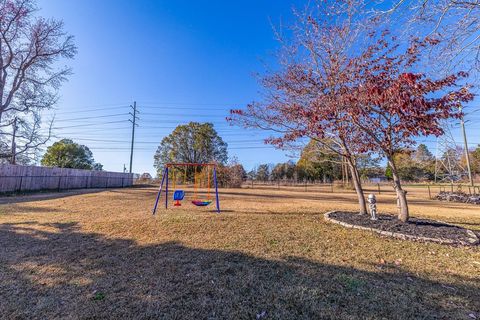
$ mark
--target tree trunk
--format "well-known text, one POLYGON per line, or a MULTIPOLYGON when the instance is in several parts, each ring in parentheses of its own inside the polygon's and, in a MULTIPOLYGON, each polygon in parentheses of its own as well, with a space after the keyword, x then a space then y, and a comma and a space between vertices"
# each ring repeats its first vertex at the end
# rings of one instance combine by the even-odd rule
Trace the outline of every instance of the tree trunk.
POLYGON ((346 157, 346 161, 350 170, 354 187, 357 194, 359 205, 360 212, 358 212, 362 215, 367 213, 366 201, 365 200, 364 193, 360 179, 360 174, 359 176, 358 170, 355 163, 353 159, 346 157))
POLYGON ((388 158, 388 162, 391 168, 394 184, 394 188, 396 192, 398 201, 399 202, 400 210, 398 214, 398 219, 403 222, 407 222, 409 219, 409 211, 407 199, 406 195, 407 193, 406 191, 402 189, 401 182, 396 166, 394 162, 391 158, 388 158))

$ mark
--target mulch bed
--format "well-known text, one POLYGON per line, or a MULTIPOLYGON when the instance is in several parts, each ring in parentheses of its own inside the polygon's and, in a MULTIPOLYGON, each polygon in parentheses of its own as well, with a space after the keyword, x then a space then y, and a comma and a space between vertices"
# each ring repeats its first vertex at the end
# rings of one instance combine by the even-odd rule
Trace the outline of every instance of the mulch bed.
POLYGON ((349 212, 341 212, 337 211, 326 214, 326 218, 332 222, 338 223, 347 227, 351 227, 361 229, 365 229, 377 232, 383 235, 406 239, 429 241, 450 244, 471 245, 475 245, 479 243, 478 235, 471 231, 464 228, 433 220, 416 218, 412 217, 406 224, 398 220, 396 216, 388 215, 379 215, 378 220, 370 220, 370 215, 361 215, 349 212))

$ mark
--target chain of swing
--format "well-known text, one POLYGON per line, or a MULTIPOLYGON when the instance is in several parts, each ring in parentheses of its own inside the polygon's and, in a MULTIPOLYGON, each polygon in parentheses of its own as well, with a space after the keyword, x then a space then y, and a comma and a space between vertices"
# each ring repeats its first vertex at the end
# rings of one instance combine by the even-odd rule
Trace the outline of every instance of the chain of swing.
MULTIPOLYGON (((198 171, 197 166, 193 166, 194 171, 193 174, 194 190, 192 203, 212 202, 211 189, 211 185, 212 179, 211 175, 213 174, 212 170, 209 165, 198 171), (201 200, 199 197, 200 192, 199 190, 206 187, 207 189, 206 198, 201 200)), ((174 190, 177 190, 178 182, 177 184, 178 176, 177 171, 181 171, 173 166, 172 168, 172 186, 174 190)), ((181 181, 180 187, 186 188, 187 184, 188 170, 188 166, 183 166, 183 173, 180 181, 181 181)))

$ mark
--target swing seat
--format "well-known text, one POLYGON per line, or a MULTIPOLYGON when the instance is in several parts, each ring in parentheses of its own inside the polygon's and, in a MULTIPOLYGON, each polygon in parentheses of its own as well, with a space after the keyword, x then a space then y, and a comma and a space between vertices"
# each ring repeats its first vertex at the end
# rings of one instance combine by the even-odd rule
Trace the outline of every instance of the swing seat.
POLYGON ((196 206, 207 206, 211 204, 212 202, 212 200, 193 200, 192 203, 193 204, 196 206))
POLYGON ((175 208, 176 207, 182 206, 181 205, 180 201, 184 199, 185 193, 183 190, 175 190, 173 197, 174 201, 177 201, 174 204, 175 208))
POLYGON ((175 190, 173 197, 174 200, 176 201, 180 201, 184 199, 185 193, 183 190, 175 190))

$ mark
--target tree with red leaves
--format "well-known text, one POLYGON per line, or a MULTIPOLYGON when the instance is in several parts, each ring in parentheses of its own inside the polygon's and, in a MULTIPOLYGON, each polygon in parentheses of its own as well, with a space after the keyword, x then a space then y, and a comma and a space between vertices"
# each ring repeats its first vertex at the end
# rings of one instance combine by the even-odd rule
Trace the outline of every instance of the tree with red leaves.
POLYGON ((243 126, 263 129, 272 131, 276 134, 265 142, 284 148, 299 140, 307 138, 315 141, 329 152, 333 152, 346 159, 359 202, 359 213, 365 214, 367 209, 359 172, 356 163, 360 151, 358 147, 367 136, 349 121, 349 110, 343 106, 342 95, 349 82, 348 54, 361 33, 362 25, 357 15, 363 5, 363 1, 338 1, 327 3, 319 0, 314 7, 297 14, 297 22, 291 29, 293 37, 288 40, 276 33, 282 46, 278 61, 283 68, 264 77, 260 82, 265 90, 265 100, 260 103, 252 103, 242 110, 232 110, 230 120, 243 126))
POLYGON ((409 218, 409 213, 406 192, 402 187, 394 155, 414 144, 414 137, 431 135, 438 136, 444 134, 440 124, 442 120, 461 117, 460 107, 465 103, 473 99, 473 94, 469 92, 468 87, 458 85, 467 75, 461 72, 436 79, 432 79, 414 69, 422 56, 422 52, 430 46, 436 45, 439 41, 428 39, 421 41, 414 39, 409 47, 403 52, 395 42, 395 38, 387 39, 389 33, 384 33, 380 36, 371 33, 372 44, 365 49, 360 55, 349 62, 350 74, 350 83, 342 98, 347 107, 348 119, 354 126, 368 138, 360 141, 358 148, 362 151, 375 151, 384 156, 387 160, 393 176, 394 186, 400 206, 399 220, 406 222, 409 218))
POLYGON ((232 110, 231 120, 246 127, 253 127, 274 131, 276 135, 266 141, 281 148, 293 142, 306 137, 319 142, 326 148, 342 156, 347 160, 358 197, 361 214, 366 212, 364 196, 355 160, 358 154, 372 152, 380 154, 386 158, 392 170, 394 185, 400 204, 399 220, 406 222, 409 217, 407 198, 399 177, 394 155, 414 144, 415 136, 442 135, 441 120, 460 117, 459 107, 474 98, 467 87, 459 87, 458 83, 467 75, 462 72, 434 80, 415 70, 425 48, 439 44, 437 40, 428 38, 423 41, 413 40, 404 53, 393 37, 387 41, 388 32, 367 34, 359 17, 352 18, 355 13, 355 3, 348 1, 333 3, 334 9, 322 5, 331 14, 300 15, 299 23, 293 28, 293 39, 290 44, 281 39, 285 49, 280 57, 281 70, 263 78, 261 83, 266 92, 263 103, 253 103, 243 110, 232 110), (360 35, 365 35, 363 41, 358 41, 360 35))

